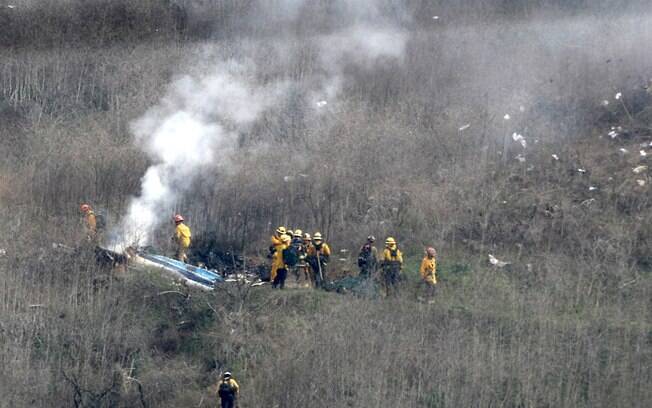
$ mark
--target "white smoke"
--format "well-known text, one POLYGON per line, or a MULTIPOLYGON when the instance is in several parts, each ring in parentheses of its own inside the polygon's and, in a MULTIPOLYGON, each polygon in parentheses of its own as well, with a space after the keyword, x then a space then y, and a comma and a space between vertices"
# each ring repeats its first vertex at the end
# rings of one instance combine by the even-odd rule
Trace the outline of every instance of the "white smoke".
POLYGON ((244 65, 231 61, 222 64, 211 73, 198 78, 186 76, 175 81, 159 105, 151 109, 131 125, 136 142, 145 151, 152 162, 142 179, 140 195, 131 200, 128 211, 121 224, 120 239, 116 244, 118 248, 130 245, 144 245, 149 243, 152 232, 164 222, 170 222, 176 202, 202 170, 218 165, 233 148, 238 133, 246 130, 248 126, 284 92, 285 84, 281 82, 266 86, 256 85, 250 70, 244 65))

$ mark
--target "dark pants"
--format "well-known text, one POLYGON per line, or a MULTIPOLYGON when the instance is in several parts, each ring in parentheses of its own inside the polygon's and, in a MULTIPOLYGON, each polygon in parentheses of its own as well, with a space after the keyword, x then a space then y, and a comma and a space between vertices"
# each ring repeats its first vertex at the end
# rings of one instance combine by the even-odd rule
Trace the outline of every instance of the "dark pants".
POLYGON ((284 269, 278 269, 277 272, 276 276, 273 282, 272 283, 272 287, 274 288, 278 287, 281 289, 285 288, 284 287, 285 281, 287 277, 287 273, 288 273, 287 269, 283 268, 284 269))
POLYGON ((221 408, 234 408, 236 407, 235 398, 231 398, 233 397, 229 398, 221 398, 221 408))
POLYGON ((387 295, 397 292, 397 286, 400 280, 400 269, 392 265, 388 265, 383 268, 382 279, 383 277, 383 284, 385 288, 386 294, 387 295))

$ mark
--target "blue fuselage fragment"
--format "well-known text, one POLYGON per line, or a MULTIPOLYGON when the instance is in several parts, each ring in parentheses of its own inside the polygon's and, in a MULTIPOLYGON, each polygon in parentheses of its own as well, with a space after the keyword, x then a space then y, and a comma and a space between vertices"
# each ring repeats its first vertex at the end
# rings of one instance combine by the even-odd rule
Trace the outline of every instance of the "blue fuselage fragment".
POLYGON ((206 286, 213 287, 215 283, 219 283, 224 281, 224 278, 220 275, 214 272, 178 261, 174 259, 159 255, 149 254, 139 254, 142 258, 159 265, 164 268, 172 270, 189 280, 206 286))

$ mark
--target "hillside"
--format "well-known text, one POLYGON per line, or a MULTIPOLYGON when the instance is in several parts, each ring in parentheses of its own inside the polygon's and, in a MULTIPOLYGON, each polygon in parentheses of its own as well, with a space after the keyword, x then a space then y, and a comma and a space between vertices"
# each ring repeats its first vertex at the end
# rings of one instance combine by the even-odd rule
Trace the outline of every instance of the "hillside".
POLYGON ((652 170, 652 71, 650 15, 646 2, 596 1, 460 1, 324 0, 226 1, 17 1, 0 6, 0 214, 6 220, 0 253, 0 407, 168 407, 217 405, 214 386, 223 371, 232 370, 242 387, 241 407, 473 407, 645 407, 652 398, 652 170), (97 264, 80 225, 79 204, 90 202, 109 222, 102 245, 113 248, 139 244, 171 256, 172 214, 182 213, 193 230, 192 261, 206 263, 217 253, 232 253, 266 269, 269 238, 279 224, 323 233, 336 254, 328 266, 331 278, 357 274, 356 253, 368 235, 396 237, 405 255, 405 281, 398 296, 384 297, 372 287, 359 293, 339 293, 292 287, 284 291, 226 283, 210 293, 175 283, 168 275, 140 267, 112 268, 97 264), (425 301, 417 270, 425 246, 437 247, 439 283, 434 297, 425 301), (508 263, 504 268, 490 264, 488 254, 508 263))

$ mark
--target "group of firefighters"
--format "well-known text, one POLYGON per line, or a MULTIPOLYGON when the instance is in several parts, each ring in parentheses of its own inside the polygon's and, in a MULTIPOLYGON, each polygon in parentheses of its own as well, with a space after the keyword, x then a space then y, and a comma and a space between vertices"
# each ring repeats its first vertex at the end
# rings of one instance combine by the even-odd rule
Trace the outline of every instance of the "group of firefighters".
MULTIPOLYGON (((326 282, 326 269, 331 256, 331 250, 320 232, 315 232, 312 236, 299 229, 291 230, 279 225, 272 236, 268 256, 271 260, 270 280, 273 288, 283 289, 289 273, 293 274, 297 282, 303 277, 307 281, 315 288, 323 288, 326 282)), ((384 248, 380 257, 375 246, 375 237, 370 235, 358 253, 358 265, 361 278, 378 278, 386 295, 393 294, 402 278, 403 256, 393 236, 386 238, 384 248)), ((192 234, 182 215, 178 214, 173 217, 176 229, 172 238, 176 248, 175 256, 179 261, 188 262, 188 255, 192 234)), ((432 294, 437 283, 436 272, 436 250, 432 247, 427 247, 420 266, 419 272, 429 294, 432 294)), ((98 224, 96 216, 89 204, 81 204, 88 240, 96 244, 98 237, 98 224)))
MULTIPOLYGON (((269 248, 269 257, 272 261, 270 278, 273 288, 283 288, 288 274, 291 270, 298 281, 302 275, 317 288, 323 287, 325 282, 326 270, 331 254, 330 247, 324 241, 321 233, 317 232, 311 237, 309 233, 304 233, 299 229, 292 231, 280 225, 271 238, 271 244, 269 248)), ((386 295, 393 294, 402 278, 403 262, 403 256, 394 237, 388 237, 385 241, 385 246, 379 259, 374 236, 369 236, 359 252, 358 263, 361 278, 379 278, 386 295)), ((431 295, 437 282, 436 275, 436 250, 432 247, 427 247, 418 272, 431 295)))

